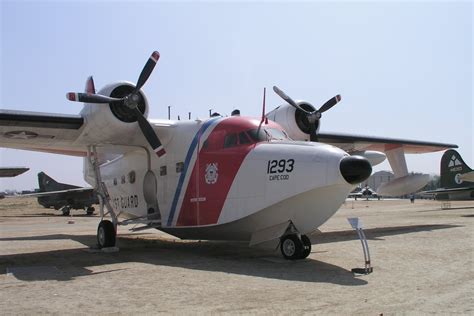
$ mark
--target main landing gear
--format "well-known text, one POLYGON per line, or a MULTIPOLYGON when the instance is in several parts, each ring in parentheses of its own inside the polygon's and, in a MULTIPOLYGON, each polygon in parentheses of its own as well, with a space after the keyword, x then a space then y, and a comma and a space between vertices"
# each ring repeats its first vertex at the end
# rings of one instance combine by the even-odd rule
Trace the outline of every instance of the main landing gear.
POLYGON ((97 240, 99 248, 115 247, 116 237, 116 232, 114 224, 111 221, 107 220, 102 220, 99 224, 97 232, 97 240))
MULTIPOLYGON (((118 224, 117 214, 115 212, 110 203, 110 198, 105 185, 102 181, 100 170, 97 159, 98 155, 95 146, 90 146, 88 149, 88 157, 90 165, 92 166, 96 182, 95 188, 99 197, 100 209, 100 215, 101 219, 97 231, 97 241, 99 249, 106 248, 115 247, 116 241, 116 228, 118 224), (103 219, 106 215, 110 215, 112 221, 103 219), (104 213, 104 208, 106 208, 108 212, 104 213)), ((93 213, 94 209, 88 207, 87 212, 93 213)))
POLYGON ((305 259, 311 252, 311 242, 309 238, 305 235, 301 235, 301 238, 296 234, 289 234, 291 235, 286 235, 281 238, 280 247, 281 252, 284 258, 290 260, 305 259))

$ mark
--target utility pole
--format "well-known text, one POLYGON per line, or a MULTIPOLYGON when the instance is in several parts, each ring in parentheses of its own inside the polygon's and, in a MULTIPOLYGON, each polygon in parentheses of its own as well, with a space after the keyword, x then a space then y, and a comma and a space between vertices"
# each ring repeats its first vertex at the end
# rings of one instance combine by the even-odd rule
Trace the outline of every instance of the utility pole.
POLYGON ((171 115, 170 110, 171 106, 168 106, 168 120, 172 119, 171 118, 171 116, 170 113, 171 115))

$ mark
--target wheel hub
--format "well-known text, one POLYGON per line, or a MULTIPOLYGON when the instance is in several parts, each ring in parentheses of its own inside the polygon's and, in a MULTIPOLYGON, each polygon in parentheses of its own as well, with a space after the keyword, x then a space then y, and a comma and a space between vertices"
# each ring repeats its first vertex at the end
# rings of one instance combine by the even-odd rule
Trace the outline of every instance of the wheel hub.
POLYGON ((98 234, 98 236, 99 242, 101 246, 105 244, 105 233, 103 227, 99 227, 98 234))
POLYGON ((288 239, 286 239, 283 243, 283 250, 286 256, 290 257, 294 255, 296 250, 296 248, 295 244, 292 240, 288 239))

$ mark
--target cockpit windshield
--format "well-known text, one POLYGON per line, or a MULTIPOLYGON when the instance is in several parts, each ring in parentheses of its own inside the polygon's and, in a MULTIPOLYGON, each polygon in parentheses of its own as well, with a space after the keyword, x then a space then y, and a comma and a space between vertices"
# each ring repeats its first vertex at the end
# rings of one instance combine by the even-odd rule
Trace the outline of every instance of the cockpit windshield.
POLYGON ((258 128, 256 129, 252 129, 247 131, 247 133, 251 138, 254 142, 259 142, 266 141, 268 140, 268 136, 266 132, 265 132, 263 128, 258 128))
POLYGON ((255 142, 259 142, 273 140, 288 140, 289 138, 285 132, 281 130, 274 128, 267 128, 269 127, 261 128, 263 127, 256 129, 248 130, 247 133, 252 139, 255 142))

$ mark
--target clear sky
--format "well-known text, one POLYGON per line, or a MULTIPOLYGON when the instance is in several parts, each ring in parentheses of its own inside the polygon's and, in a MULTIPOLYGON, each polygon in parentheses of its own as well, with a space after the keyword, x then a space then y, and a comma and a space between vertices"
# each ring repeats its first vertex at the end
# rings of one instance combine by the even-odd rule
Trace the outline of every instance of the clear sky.
MULTIPOLYGON (((305 99, 318 106, 337 93, 342 94, 342 102, 323 115, 321 131, 350 133, 452 143, 456 143, 465 161, 473 167, 473 6, 472 2, 286 2, 247 2, 67 1, 0 1, 1 21, 1 75, 0 108, 74 114, 80 113, 81 104, 68 102, 64 94, 69 91, 82 91, 87 76, 94 75, 96 88, 117 80, 129 80, 135 82, 150 53, 157 49, 162 54, 159 63, 144 89, 151 104, 149 118, 167 118, 167 105, 172 105, 172 116, 206 117, 210 107, 224 115, 239 107, 243 115, 260 116, 263 87, 267 87, 267 110, 281 104, 282 100, 270 90, 276 84, 295 99, 305 99)), ((0 189, 28 189, 37 187, 36 173, 43 170, 61 182, 82 185, 82 159, 23 151, 0 149, 0 166, 30 166, 29 172, 16 178, 0 180, 0 189)), ((442 153, 407 156, 409 171, 439 173, 439 163, 442 153)), ((375 169, 390 169, 387 162, 375 169)))

